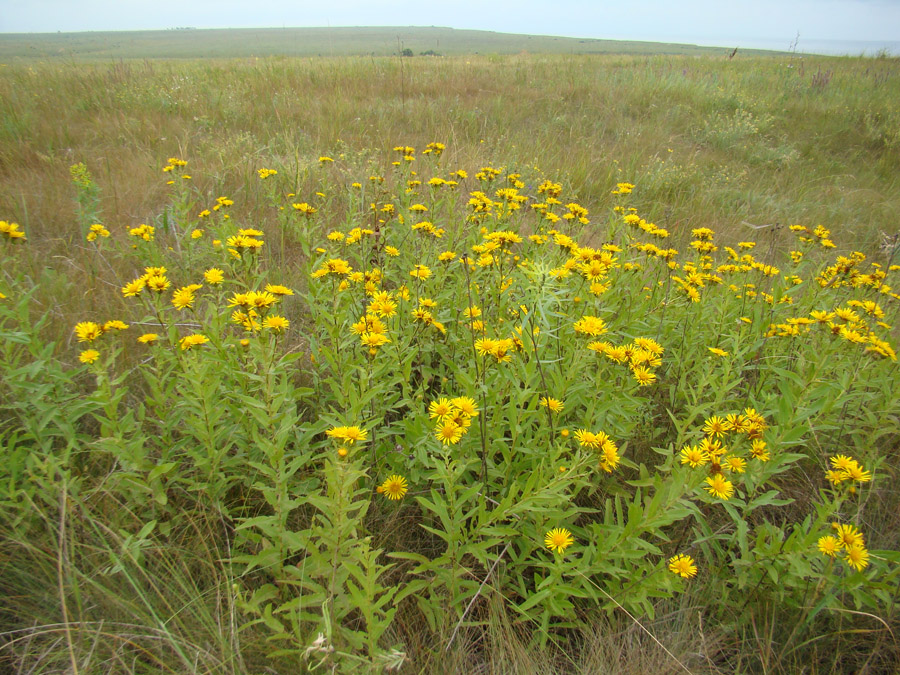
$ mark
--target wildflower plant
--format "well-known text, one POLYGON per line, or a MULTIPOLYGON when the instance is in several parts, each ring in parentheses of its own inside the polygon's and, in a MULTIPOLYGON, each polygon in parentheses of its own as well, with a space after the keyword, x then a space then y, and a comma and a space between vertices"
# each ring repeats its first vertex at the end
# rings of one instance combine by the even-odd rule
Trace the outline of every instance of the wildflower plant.
POLYGON ((722 620, 744 621, 728 611, 753 595, 803 613, 804 622, 831 610, 879 611, 897 580, 896 552, 869 549, 860 521, 885 462, 865 441, 869 434, 896 434, 896 422, 880 422, 870 411, 897 405, 891 384, 896 360, 889 317, 897 315, 892 272, 858 252, 835 256, 836 238, 824 228, 790 227, 792 253, 776 264, 748 242, 731 244, 708 227, 681 238, 639 211, 640 185, 619 181, 594 205, 526 167, 448 165, 451 149, 436 140, 420 149, 396 145, 383 166, 345 162, 342 152, 307 160, 305 194, 278 169, 259 167, 253 177, 280 230, 242 221, 238 205, 226 195, 201 202, 183 160, 171 157, 163 170, 171 200, 157 219, 131 227, 117 293, 129 316, 86 315, 71 328, 68 370, 54 360, 30 327, 24 274, 3 288, 0 319, 9 335, 2 352, 7 399, 34 395, 44 366, 55 402, 71 387, 71 421, 13 403, 2 513, 28 526, 28 502, 67 503, 56 476, 80 499, 94 490, 128 507, 117 527, 142 522, 134 542, 163 541, 184 527, 179 514, 188 507, 223 542, 221 559, 236 624, 271 635, 274 654, 349 672, 403 659, 396 616, 415 616, 446 649, 464 629, 486 628, 485 607, 495 602, 531 630, 538 645, 567 640, 587 610, 653 617, 661 602, 703 581, 722 599, 722 620), (32 449, 43 458, 32 485, 23 479, 32 449), (299 250, 302 276, 275 264, 299 250), (347 194, 342 212, 332 206, 330 194, 347 194), (812 475, 810 493, 798 501, 801 481, 812 475), (72 454, 89 441, 90 457, 72 454))

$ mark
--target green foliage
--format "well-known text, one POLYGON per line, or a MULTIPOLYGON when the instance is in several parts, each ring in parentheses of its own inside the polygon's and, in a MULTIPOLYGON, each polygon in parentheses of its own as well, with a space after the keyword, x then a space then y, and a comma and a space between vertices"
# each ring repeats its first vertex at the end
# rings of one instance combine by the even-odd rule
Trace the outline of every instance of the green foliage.
MULTIPOLYGON (((771 606, 791 619, 777 659, 801 658, 823 629, 851 610, 895 625, 897 536, 871 526, 873 510, 891 510, 887 492, 900 425, 891 319, 897 315, 896 268, 837 248, 827 228, 799 225, 766 233, 769 241, 726 243, 709 228, 678 234, 644 219, 641 187, 621 182, 590 207, 530 165, 458 167, 435 142, 422 153, 403 144, 380 166, 367 153, 336 153, 294 171, 274 158, 254 183, 280 226, 274 233, 249 226, 234 199, 202 193, 183 160, 171 157, 163 172, 168 197, 155 220, 90 251, 93 257, 116 253, 122 306, 82 318, 68 335, 85 349, 43 341, 50 314, 35 305, 41 287, 59 282, 50 271, 33 281, 24 271, 29 249, 6 247, 0 318, 4 418, 0 432, 9 459, 0 469, 0 511, 19 585, 27 583, 21 561, 42 559, 36 573, 54 581, 65 626, 95 621, 94 607, 116 606, 116 589, 136 596, 134 614, 166 640, 149 653, 154 664, 173 657, 185 668, 197 658, 192 630, 214 645, 207 667, 226 672, 257 656, 288 670, 375 672, 400 666, 410 655, 410 624, 431 644, 417 653, 433 663, 473 635, 491 635, 497 615, 530 636, 524 648, 565 655, 594 616, 654 620, 679 597, 706 598, 705 614, 737 635, 756 628, 771 606), (185 619, 159 575, 170 573, 197 605, 185 619), (181 564, 171 551, 196 545, 206 555, 181 564), (301 251, 299 275, 283 264, 288 250, 301 251), (26 543, 38 532, 45 551, 26 543)), ((756 135, 759 119, 735 112, 706 127, 710 142, 756 135)), ((69 631, 53 658, 77 662, 91 654, 87 639, 69 631)), ((23 627, 28 612, 6 608, 23 627)))

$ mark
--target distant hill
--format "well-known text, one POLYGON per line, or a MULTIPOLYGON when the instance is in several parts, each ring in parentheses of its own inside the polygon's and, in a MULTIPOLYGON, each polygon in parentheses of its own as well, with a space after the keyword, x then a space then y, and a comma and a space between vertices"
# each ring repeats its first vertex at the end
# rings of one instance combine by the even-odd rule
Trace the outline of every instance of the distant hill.
MULTIPOLYGON (((336 27, 329 28, 203 29, 180 28, 162 31, 131 31, 56 33, 0 34, 0 60, 72 58, 79 59, 176 58, 211 58, 285 56, 408 55, 437 55, 547 53, 595 54, 599 53, 704 55, 730 53, 729 47, 704 47, 693 45, 527 35, 435 27, 336 27)), ((743 53, 770 54, 774 52, 740 50, 743 53)))

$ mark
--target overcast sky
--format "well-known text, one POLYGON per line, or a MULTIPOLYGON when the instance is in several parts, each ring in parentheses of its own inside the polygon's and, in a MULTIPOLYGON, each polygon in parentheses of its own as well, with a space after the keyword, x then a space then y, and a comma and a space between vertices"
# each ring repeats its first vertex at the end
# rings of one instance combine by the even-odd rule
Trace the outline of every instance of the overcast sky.
POLYGON ((265 0, 250 2, 243 0, 0 0, 0 32, 35 32, 160 29, 189 26, 198 28, 310 26, 436 26, 575 37, 731 44, 741 39, 783 42, 786 48, 799 32, 801 40, 900 41, 900 0, 640 0, 633 2, 602 0, 323 0, 265 0))

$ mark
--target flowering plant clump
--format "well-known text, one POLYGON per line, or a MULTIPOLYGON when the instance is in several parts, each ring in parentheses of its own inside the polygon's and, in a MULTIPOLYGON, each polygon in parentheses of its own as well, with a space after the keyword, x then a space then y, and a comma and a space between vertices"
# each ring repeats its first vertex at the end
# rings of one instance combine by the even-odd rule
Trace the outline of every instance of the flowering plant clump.
MULTIPOLYGON (((788 253, 778 258, 708 227, 670 228, 652 223, 655 205, 639 201, 641 183, 619 182, 589 196, 525 166, 454 166, 452 148, 435 140, 423 148, 397 144, 377 170, 343 151, 308 159, 302 171, 259 167, 251 177, 273 222, 247 216, 246 191, 196 192, 185 160, 173 156, 162 169, 172 203, 163 216, 113 236, 98 220, 86 230, 92 256, 121 252, 112 292, 129 314, 109 321, 92 310, 66 334, 77 384, 78 420, 39 437, 52 415, 14 432, 50 457, 3 475, 15 497, 0 503, 18 523, 39 500, 59 518, 59 505, 90 495, 78 508, 105 508, 118 522, 96 531, 121 535, 111 569, 160 564, 153 556, 166 539, 197 530, 225 537, 214 568, 228 580, 228 621, 271 634, 283 654, 343 671, 383 669, 404 653, 397 616, 412 617, 446 649, 462 628, 487 632, 498 610, 529 626, 536 645, 568 644, 597 609, 651 618, 671 598, 699 586, 721 598, 720 618, 740 622, 727 608, 753 597, 814 619, 813 612, 881 612, 897 578, 896 553, 868 547, 858 523, 885 474, 885 458, 866 437, 887 438, 873 410, 894 406, 896 268, 839 248, 841 239, 822 226, 792 225, 788 253), (37 496, 32 485, 56 485, 64 477, 70 494, 37 496)), ((1 235, 29 247, 18 225, 1 222, 1 235)), ((22 321, 0 294, 3 326, 22 321)), ((26 333, 9 329, 11 355, 26 333)), ((88 173, 73 173, 84 191, 88 173)))

